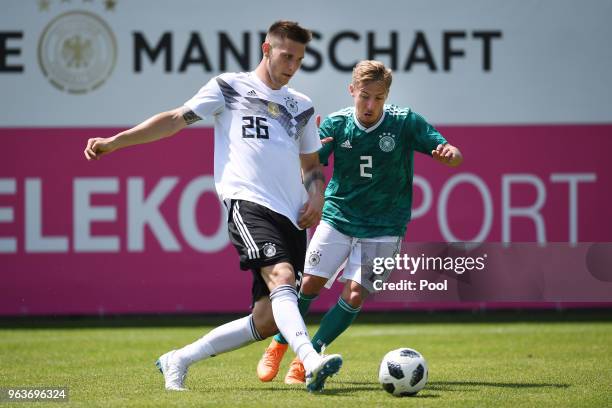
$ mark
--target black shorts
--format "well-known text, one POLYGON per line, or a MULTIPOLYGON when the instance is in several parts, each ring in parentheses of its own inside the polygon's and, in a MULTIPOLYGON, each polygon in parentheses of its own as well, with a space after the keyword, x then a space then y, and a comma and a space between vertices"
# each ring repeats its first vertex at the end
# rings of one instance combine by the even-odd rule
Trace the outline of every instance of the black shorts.
POLYGON ((306 231, 298 229, 288 218, 273 211, 263 206, 249 201, 239 200, 231 200, 228 211, 228 226, 229 236, 240 257, 240 269, 245 270, 251 270, 253 274, 252 297, 253 303, 265 296, 269 296, 269 290, 261 275, 261 268, 283 262, 290 263, 294 270, 296 282, 300 281, 304 265, 307 239, 306 231))

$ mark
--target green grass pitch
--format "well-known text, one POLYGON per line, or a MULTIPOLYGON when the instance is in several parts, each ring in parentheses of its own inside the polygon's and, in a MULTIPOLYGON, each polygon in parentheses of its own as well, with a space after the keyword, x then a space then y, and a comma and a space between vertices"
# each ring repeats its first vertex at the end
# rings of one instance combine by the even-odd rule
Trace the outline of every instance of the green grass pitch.
MULTIPOLYGON (((323 393, 310 395, 300 386, 285 386, 282 380, 291 356, 286 355, 278 377, 271 383, 261 383, 256 379, 255 366, 268 341, 260 342, 239 350, 192 365, 186 384, 190 391, 185 393, 170 393, 163 390, 163 378, 154 365, 156 358, 168 350, 192 342, 214 327, 210 319, 200 326, 202 318, 114 319, 108 321, 80 319, 63 321, 45 320, 35 324, 18 319, 0 322, 0 388, 31 386, 69 386, 69 403, 20 403, 13 406, 186 407, 286 406, 295 407, 480 407, 612 407, 612 320, 610 311, 533 313, 439 314, 365 315, 329 348, 327 352, 342 353, 345 363, 339 374, 329 380, 323 393), (429 383, 416 397, 396 398, 384 392, 377 381, 378 364, 385 352, 400 347, 411 347, 421 352, 429 363, 429 383)), ((313 334, 317 325, 310 325, 309 330, 313 334)))

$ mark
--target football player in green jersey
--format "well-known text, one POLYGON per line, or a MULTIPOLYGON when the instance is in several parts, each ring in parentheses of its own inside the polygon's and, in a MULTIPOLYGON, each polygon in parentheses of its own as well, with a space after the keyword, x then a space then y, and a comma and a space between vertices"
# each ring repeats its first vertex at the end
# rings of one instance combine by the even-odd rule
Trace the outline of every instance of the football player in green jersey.
MULTIPOLYGON (((319 127, 320 139, 329 140, 319 152, 320 161, 326 165, 330 154, 334 153, 334 167, 333 176, 326 189, 322 220, 309 244, 298 303, 300 311, 304 314, 324 286, 331 286, 338 272, 343 269, 341 279, 346 284, 338 301, 324 316, 319 329, 311 340, 317 352, 328 345, 350 326, 359 312, 362 304, 369 293, 373 292, 373 276, 362 260, 377 257, 394 257, 398 251, 411 215, 413 175, 413 156, 415 151, 429 155, 435 160, 452 167, 460 165, 463 159, 459 149, 449 144, 440 133, 421 116, 410 109, 385 104, 392 81, 391 71, 379 61, 361 61, 355 66, 349 91, 355 105, 329 115, 319 127)), ((258 376, 263 381, 271 381, 276 375, 287 345, 279 333, 266 350, 257 367, 258 376)), ((297 357, 291 364, 284 383, 304 383, 304 368, 297 357)), ((389 271, 381 279, 387 279, 389 271)))

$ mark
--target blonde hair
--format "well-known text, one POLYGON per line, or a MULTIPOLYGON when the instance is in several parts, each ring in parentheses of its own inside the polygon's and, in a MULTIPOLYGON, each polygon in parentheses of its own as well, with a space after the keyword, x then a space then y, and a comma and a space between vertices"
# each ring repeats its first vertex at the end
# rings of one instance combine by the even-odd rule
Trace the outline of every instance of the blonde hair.
POLYGON ((358 86, 363 83, 377 81, 382 81, 388 91, 390 88, 392 81, 392 71, 385 66, 382 62, 374 60, 365 60, 356 64, 353 69, 352 78, 352 82, 353 86, 358 86))

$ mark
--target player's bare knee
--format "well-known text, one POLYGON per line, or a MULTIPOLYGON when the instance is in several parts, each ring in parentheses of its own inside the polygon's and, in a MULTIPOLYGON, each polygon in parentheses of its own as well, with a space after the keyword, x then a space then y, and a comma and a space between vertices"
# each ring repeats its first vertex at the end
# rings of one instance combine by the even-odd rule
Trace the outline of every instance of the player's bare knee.
POLYGON ((300 287, 300 292, 304 294, 309 296, 318 295, 326 283, 328 279, 322 277, 306 274, 305 274, 302 280, 300 287))
POLYGON ((366 298, 368 294, 367 290, 357 283, 352 281, 348 281, 343 290, 342 295, 342 299, 349 304, 352 308, 358 308, 362 305, 366 298))
POLYGON ((350 293, 346 296, 343 295, 342 297, 344 301, 354 308, 360 308, 364 300, 361 295, 360 293, 352 292, 348 292, 350 293))
POLYGON ((295 287, 295 274, 292 266, 288 263, 283 262, 275 265, 265 267, 261 269, 261 274, 270 291, 279 286, 284 285, 290 285, 295 287))

